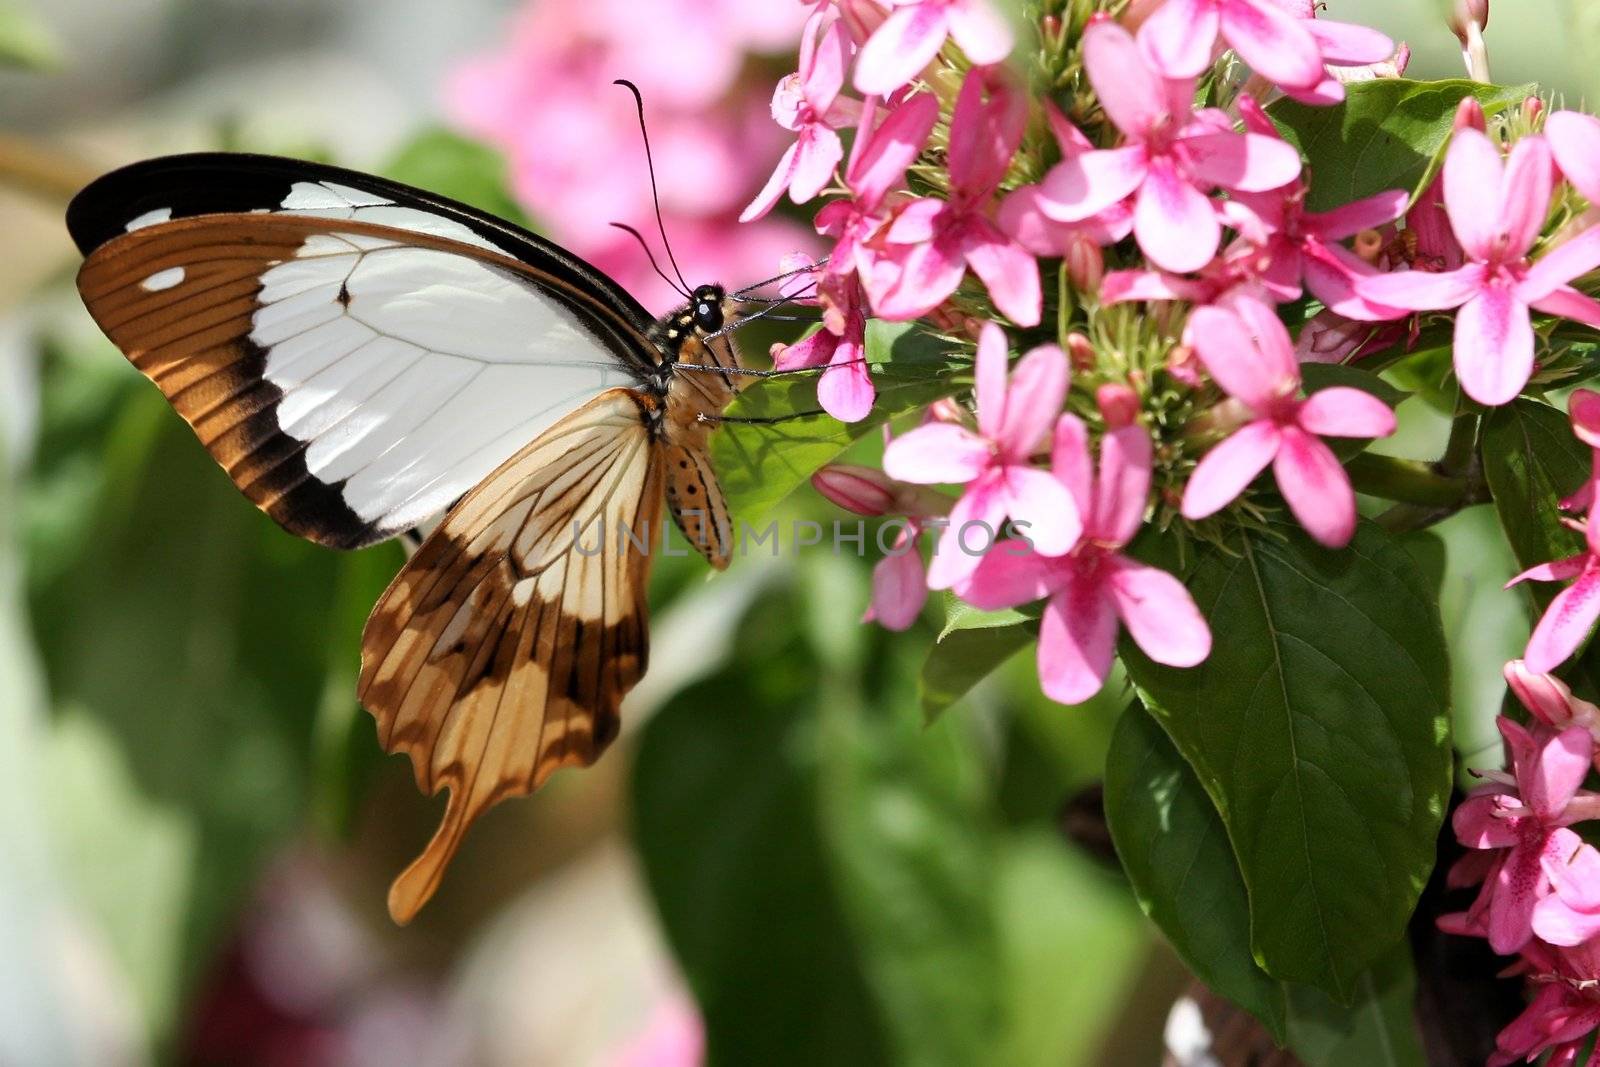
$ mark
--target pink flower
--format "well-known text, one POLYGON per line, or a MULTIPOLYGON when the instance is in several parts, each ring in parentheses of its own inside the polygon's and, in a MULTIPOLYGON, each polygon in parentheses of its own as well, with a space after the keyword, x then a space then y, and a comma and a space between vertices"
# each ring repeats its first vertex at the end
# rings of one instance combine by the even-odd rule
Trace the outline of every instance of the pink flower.
POLYGON ((1600 617, 1600 556, 1596 556, 1591 533, 1587 549, 1578 555, 1536 566, 1516 576, 1506 585, 1507 589, 1523 581, 1551 582, 1577 579, 1553 599, 1535 629, 1524 654, 1524 660, 1530 670, 1540 673, 1552 672, 1581 646, 1600 617))
POLYGON ((997 309, 1020 326, 1037 326, 1041 313, 1041 290, 1037 264, 1029 253, 999 229, 988 217, 988 205, 1020 144, 1027 119, 1027 98, 1002 67, 969 71, 957 100, 951 123, 948 165, 951 187, 948 200, 926 197, 900 206, 883 237, 899 270, 892 283, 880 291, 868 280, 874 309, 880 317, 892 320, 916 319, 933 310, 957 289, 969 265, 988 288, 997 309))
POLYGON ((827 413, 842 422, 856 422, 870 414, 875 398, 875 390, 865 358, 865 314, 859 282, 853 277, 826 276, 820 284, 829 290, 830 318, 837 319, 838 332, 828 323, 805 339, 785 347, 774 359, 774 369, 785 370, 826 366, 817 386, 818 403, 827 413))
POLYGON ((896 10, 877 28, 862 50, 855 74, 855 87, 864 94, 887 95, 915 78, 933 59, 951 36, 975 65, 984 66, 1000 63, 1008 56, 1014 44, 1010 27, 987 0, 892 0, 896 10))
POLYGON ((1118 551, 1137 534, 1147 506, 1151 479, 1152 445, 1148 432, 1137 423, 1110 430, 1102 440, 1098 477, 1092 473, 1087 429, 1079 418, 1067 413, 1057 421, 1053 453, 1054 475, 1068 488, 1084 520, 1083 536, 1069 554, 1053 558, 1024 548, 1022 542, 1008 540, 995 548, 956 590, 963 599, 984 611, 1014 606, 1049 597, 1040 622, 1038 661, 1042 690, 1052 699, 1065 704, 1079 704, 1098 692, 1110 671, 1120 621, 1143 651, 1157 662, 1184 668, 1204 661, 1212 646, 1209 628, 1182 583, 1165 572, 1136 561, 1118 551))
POLYGON ((1537 903, 1551 891, 1542 863, 1546 857, 1565 864, 1581 840, 1565 826, 1596 816, 1600 796, 1580 789, 1592 761, 1592 741, 1587 731, 1575 726, 1559 733, 1539 726, 1533 732, 1502 716, 1496 721, 1511 757, 1512 773, 1488 775, 1495 780, 1475 790, 1455 811, 1451 823, 1462 846, 1479 850, 1503 850, 1491 884, 1487 918, 1488 937, 1492 948, 1503 955, 1518 951, 1533 937, 1533 917, 1537 903))
MULTIPOLYGON (((889 219, 883 205, 889 193, 900 185, 906 171, 922 149, 939 115, 938 99, 928 94, 915 95, 886 115, 881 123, 874 125, 875 101, 868 100, 855 140, 845 178, 853 197, 828 203, 818 213, 815 220, 818 231, 836 240, 825 271, 838 276, 855 271, 870 289, 879 272, 881 249, 873 239, 889 219)), ((887 262, 885 274, 892 275, 897 269, 887 262)))
POLYGON ((1600 327, 1600 305, 1566 283, 1600 265, 1600 231, 1589 230, 1530 264, 1528 256, 1543 228, 1555 184, 1550 142, 1536 134, 1519 140, 1506 165, 1488 136, 1468 127, 1457 132, 1445 162, 1443 195, 1451 227, 1468 260, 1462 268, 1442 273, 1410 271, 1359 279, 1356 289, 1374 303, 1414 310, 1460 309, 1455 325, 1454 366, 1464 391, 1475 401, 1492 406, 1512 401, 1532 376, 1535 346, 1529 307, 1600 327))
POLYGON ((1394 41, 1376 30, 1364 26, 1315 18, 1313 13, 1304 15, 1304 26, 1316 42, 1325 71, 1321 80, 1311 87, 1283 86, 1285 94, 1300 102, 1315 106, 1329 106, 1337 104, 1345 98, 1344 82, 1379 77, 1401 77, 1409 61, 1409 49, 1401 48, 1397 55, 1394 41))
POLYGON ((1079 153, 1051 170, 1042 183, 1039 205, 1046 214, 1064 223, 1088 219, 1135 194, 1134 231, 1140 247, 1156 266, 1181 273, 1200 269, 1214 257, 1221 238, 1221 224, 1205 191, 1218 186, 1237 191, 1260 192, 1287 184, 1300 174, 1300 154, 1280 140, 1221 129, 1215 115, 1191 116, 1194 79, 1165 79, 1148 65, 1131 36, 1113 21, 1093 21, 1084 34, 1084 66, 1107 114, 1127 140, 1120 148, 1079 153))
POLYGON ((1393 412, 1368 393, 1344 386, 1324 389, 1303 400, 1298 397, 1301 382, 1289 333, 1269 307, 1259 301, 1247 298, 1231 301, 1232 310, 1204 306, 1191 315, 1189 335, 1203 364, 1219 386, 1250 409, 1251 420, 1203 457, 1191 476, 1182 501, 1182 514, 1193 521, 1210 516, 1234 500, 1270 462, 1280 490, 1298 520, 1316 540, 1330 547, 1343 547, 1354 533, 1356 517, 1353 491, 1342 465, 1319 436, 1374 438, 1387 436, 1396 429, 1393 412))
MULTIPOLYGON (((1001 228, 1029 252, 1039 257, 1093 259, 1099 247, 1114 244, 1124 239, 1132 232, 1133 212, 1128 202, 1119 201, 1098 214, 1079 221, 1061 222, 1049 215, 1042 202, 1041 185, 1025 185, 1004 197, 996 217, 1001 228)), ((1091 141, 1047 98, 1041 103, 1063 158, 1071 158, 1095 150, 1091 141)), ((1104 257, 1099 257, 1102 271, 1104 257)))
POLYGON ((1053 345, 1037 347, 1021 360, 1007 380, 1007 339, 999 326, 987 322, 982 331, 975 360, 977 433, 950 422, 920 425, 890 443, 884 453, 884 469, 893 479, 916 484, 962 483, 967 488, 952 511, 929 571, 929 587, 947 589, 972 572, 1007 518, 1023 528, 1042 554, 1063 555, 1077 542, 1082 529, 1079 509, 1063 484, 1029 462, 1064 403, 1069 368, 1064 353, 1053 345))
MULTIPOLYGON (((1224 215, 1241 234, 1240 247, 1225 254, 1248 259, 1276 302, 1291 302, 1301 298, 1303 282, 1327 309, 1352 320, 1381 321, 1402 317, 1395 309, 1374 306, 1355 291, 1355 279, 1378 272, 1338 242, 1399 219, 1411 197, 1406 190, 1389 190, 1324 213, 1305 210, 1306 186, 1299 178, 1279 188, 1258 193, 1236 192, 1224 206, 1224 215)), ((1244 95, 1237 102, 1247 130, 1260 136, 1279 139, 1276 127, 1254 99, 1244 95)))
POLYGON ((904 631, 912 626, 924 608, 928 592, 925 571, 917 544, 930 521, 948 514, 953 500, 924 486, 896 482, 881 471, 866 467, 838 464, 822 468, 812 478, 812 485, 826 498, 843 508, 865 516, 899 516, 905 520, 893 544, 873 569, 872 597, 863 621, 875 621, 891 631, 904 631))
POLYGON ((1279 86, 1306 89, 1316 86, 1326 76, 1318 43, 1303 23, 1264 0, 1170 0, 1140 27, 1138 41, 1148 61, 1170 79, 1195 79, 1211 65, 1218 35, 1255 71, 1279 86))
POLYGON ((805 203, 818 195, 831 179, 844 151, 836 128, 855 120, 860 112, 854 101, 839 98, 851 47, 843 23, 819 13, 808 26, 803 37, 798 72, 781 80, 772 99, 772 115, 778 124, 799 134, 797 140, 786 150, 764 188, 739 216, 742 223, 768 214, 786 188, 793 203, 805 203))

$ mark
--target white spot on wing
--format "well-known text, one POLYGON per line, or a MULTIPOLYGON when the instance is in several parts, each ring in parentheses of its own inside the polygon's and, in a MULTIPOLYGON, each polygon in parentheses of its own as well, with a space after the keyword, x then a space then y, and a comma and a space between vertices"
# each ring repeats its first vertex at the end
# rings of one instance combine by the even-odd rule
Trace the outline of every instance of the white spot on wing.
POLYGON ((1212 1053, 1213 1037, 1206 1025, 1200 1005, 1191 997, 1183 996, 1174 1003, 1167 1018, 1164 1030, 1164 1041, 1168 1052, 1178 1067, 1222 1067, 1212 1053))
POLYGON ((157 272, 146 278, 141 282, 141 287, 147 291, 154 292, 166 290, 176 286, 185 279, 185 269, 181 267, 174 267, 157 272))
POLYGON ((163 222, 170 221, 172 214, 172 208, 168 207, 149 210, 126 223, 125 231, 130 232, 163 222))

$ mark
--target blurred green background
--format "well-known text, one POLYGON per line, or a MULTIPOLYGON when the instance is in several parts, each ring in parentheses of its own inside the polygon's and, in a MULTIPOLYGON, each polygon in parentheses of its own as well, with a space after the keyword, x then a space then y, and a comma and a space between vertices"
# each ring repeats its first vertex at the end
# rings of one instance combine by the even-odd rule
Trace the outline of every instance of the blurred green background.
MULTIPOLYGON (((299 543, 242 501, 162 400, 97 333, 69 284, 77 261, 60 221, 70 190, 109 166, 164 151, 220 146, 315 156, 390 174, 531 219, 630 280, 643 266, 609 244, 604 221, 639 211, 644 180, 625 107, 597 103, 613 76, 644 80, 663 152, 685 179, 663 195, 692 270, 741 279, 807 239, 800 212, 752 237, 730 223, 784 145, 764 116, 772 82, 789 68, 800 4, 598 0, 547 49, 562 4, 327 0, 58 0, 0 9, 0 285, 0 1064, 634 1064, 745 1063, 1156 1064, 1167 1010, 1188 979, 1137 911, 1093 813, 1108 734, 1125 699, 1119 682, 1088 706, 1065 710, 1041 698, 1025 654, 926 726, 918 677, 939 617, 899 636, 860 625, 871 559, 750 557, 711 581, 698 560, 661 560, 654 583, 652 672, 627 706, 625 735, 599 765, 485 817, 417 924, 396 930, 382 911, 386 883, 430 834, 440 803, 416 796, 405 761, 383 757, 353 694, 361 622, 403 557, 393 545, 342 556, 299 543), (625 180, 629 204, 590 206, 594 167, 625 180)), ((1527 635, 1517 604, 1492 594, 1512 565, 1484 508, 1447 523, 1446 625, 1455 648, 1461 750, 1483 750, 1501 689, 1497 669, 1527 635)), ((1496 78, 1585 93, 1582 0, 1500 0, 1488 34, 1496 78)), ((1333 0, 1330 17, 1367 21, 1412 44, 1415 76, 1454 74, 1460 61, 1432 0, 1333 0)), ((1392 451, 1426 456, 1438 428, 1419 403, 1392 451)), ((784 505, 789 518, 843 518, 807 490, 784 505)))

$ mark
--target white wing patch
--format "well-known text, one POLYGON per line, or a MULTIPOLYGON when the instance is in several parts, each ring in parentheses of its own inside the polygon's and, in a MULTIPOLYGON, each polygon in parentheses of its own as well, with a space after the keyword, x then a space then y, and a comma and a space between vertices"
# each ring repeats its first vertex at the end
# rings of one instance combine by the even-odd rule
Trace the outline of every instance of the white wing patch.
POLYGON ((156 272, 143 280, 140 285, 147 291, 156 292, 171 288, 182 283, 186 275, 185 267, 174 267, 156 272))
POLYGON ((166 207, 150 210, 129 221, 125 228, 126 232, 131 232, 152 225, 170 220, 172 215, 172 208, 166 207))
POLYGON ((295 182, 279 208, 283 213, 340 219, 351 219, 446 238, 503 254, 507 252, 459 221, 421 210, 400 206, 380 196, 337 183, 302 181, 295 182))
MULTIPOLYGON (((249 340, 267 352, 263 376, 283 393, 276 414, 281 431, 307 444, 304 459, 309 473, 327 483, 340 483, 345 503, 363 520, 396 532, 416 524, 444 509, 559 418, 610 387, 633 384, 633 377, 566 307, 505 270, 446 251, 402 245, 363 234, 318 235, 309 238, 296 257, 266 270, 249 340)), ((304 183, 300 203, 320 203, 318 188, 335 197, 355 192, 335 185, 304 183)), ((345 211, 366 211, 366 205, 346 205, 345 211)))

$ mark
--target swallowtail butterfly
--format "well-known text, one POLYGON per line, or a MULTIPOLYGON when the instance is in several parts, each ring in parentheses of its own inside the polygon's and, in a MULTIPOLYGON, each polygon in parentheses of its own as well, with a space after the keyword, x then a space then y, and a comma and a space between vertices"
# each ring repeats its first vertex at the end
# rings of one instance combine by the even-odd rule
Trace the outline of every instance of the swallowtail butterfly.
POLYGON ((726 503, 708 457, 709 434, 741 383, 738 356, 722 327, 738 303, 713 284, 694 289, 686 306, 659 320, 595 267, 525 230, 445 198, 387 180, 319 164, 257 155, 193 154, 142 161, 96 180, 71 202, 67 226, 85 257, 77 287, 96 322, 187 422, 238 488, 288 532, 346 550, 390 539, 444 514, 377 603, 364 629, 358 697, 377 720, 382 747, 409 755, 421 790, 450 793, 437 834, 390 888, 389 912, 403 924, 430 898, 471 822, 498 800, 535 791, 558 767, 591 764, 619 731, 618 704, 646 669, 648 556, 613 531, 657 531, 664 502, 685 535, 717 569, 728 564, 731 534, 726 503), (598 530, 600 550, 575 551, 580 532, 598 530))

